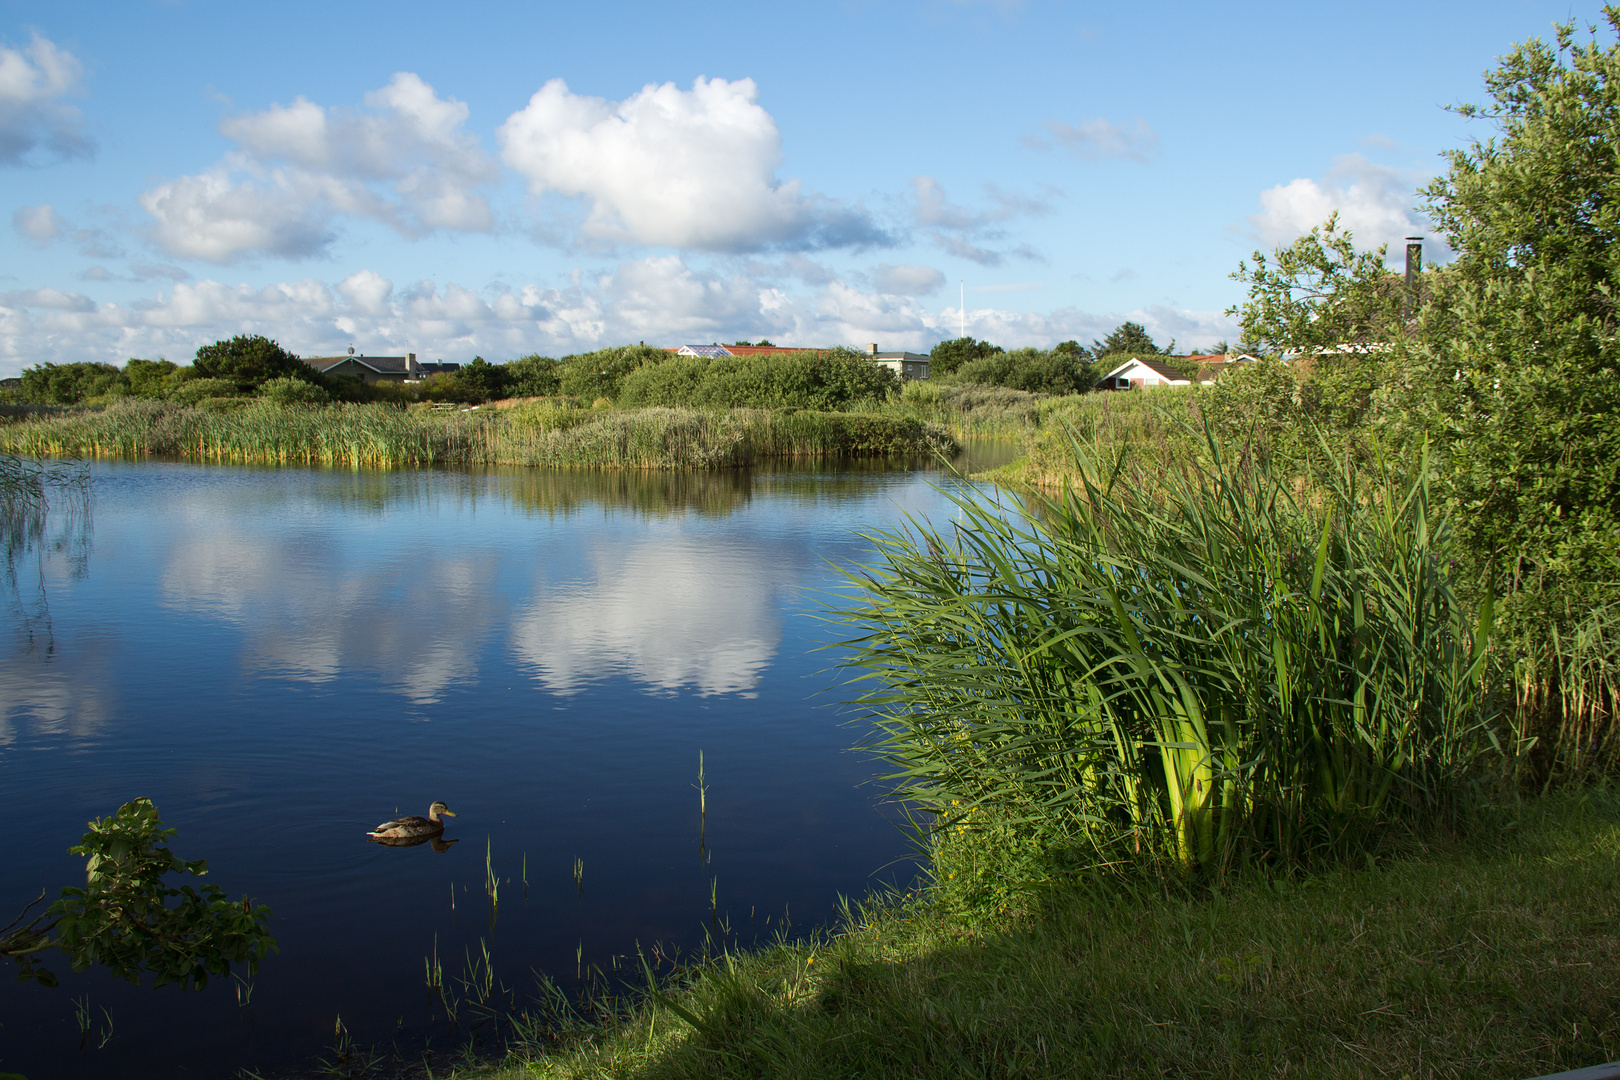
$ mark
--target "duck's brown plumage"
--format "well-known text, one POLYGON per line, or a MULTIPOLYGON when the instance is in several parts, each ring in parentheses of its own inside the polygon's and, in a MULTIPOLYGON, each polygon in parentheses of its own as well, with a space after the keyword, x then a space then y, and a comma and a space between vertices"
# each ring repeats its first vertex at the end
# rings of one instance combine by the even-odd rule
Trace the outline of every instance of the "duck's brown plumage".
POLYGON ((382 823, 366 834, 369 839, 381 841, 426 838, 442 834, 445 825, 440 816, 457 817, 442 801, 435 801, 430 807, 427 817, 408 816, 382 823))

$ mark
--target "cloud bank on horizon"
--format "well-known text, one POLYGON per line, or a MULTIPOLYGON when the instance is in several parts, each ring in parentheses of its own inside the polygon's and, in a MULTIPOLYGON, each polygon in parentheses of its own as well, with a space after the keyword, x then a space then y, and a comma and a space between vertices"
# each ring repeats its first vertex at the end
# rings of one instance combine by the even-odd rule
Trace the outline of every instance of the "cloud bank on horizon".
MULTIPOLYGON (((239 332, 265 333, 300 353, 409 351, 448 358, 572 352, 629 341, 669 344, 758 336, 789 344, 879 343, 919 351, 963 331, 1010 347, 1100 337, 1128 318, 1186 347, 1237 336, 1221 304, 1182 303, 1152 287, 1133 303, 1077 304, 1072 283, 1139 280, 1144 267, 1057 268, 1047 232, 1053 224, 1110 212, 1063 187, 999 168, 979 183, 913 171, 904 182, 863 186, 860 169, 833 170, 844 190, 786 173, 785 134, 753 77, 650 82, 619 100, 577 92, 561 76, 549 78, 490 129, 451 88, 402 69, 349 104, 316 101, 302 93, 264 108, 226 111, 213 131, 226 147, 210 164, 153 175, 104 199, 20 201, 5 206, 18 259, 0 282, 0 377, 37 362, 190 355, 198 345, 239 332), (419 275, 395 270, 399 250, 432 255, 479 243, 535 253, 536 271, 419 275), (960 301, 951 279, 971 273, 979 296, 1031 300, 1027 309, 960 301)), ((1413 208, 1424 172, 1344 152, 1319 174, 1250 184, 1252 213, 1210 222, 1211 231, 1268 247, 1288 242, 1335 212, 1367 247, 1431 229, 1413 208)), ((94 167, 101 149, 78 99, 95 115, 98 99, 84 72, 99 63, 34 32, 27 45, 0 45, 0 176, 94 167)), ((1069 112, 1008 134, 1008 143, 1080 169, 1162 169, 1175 154, 1172 131, 1137 114, 1124 121, 1069 112)))

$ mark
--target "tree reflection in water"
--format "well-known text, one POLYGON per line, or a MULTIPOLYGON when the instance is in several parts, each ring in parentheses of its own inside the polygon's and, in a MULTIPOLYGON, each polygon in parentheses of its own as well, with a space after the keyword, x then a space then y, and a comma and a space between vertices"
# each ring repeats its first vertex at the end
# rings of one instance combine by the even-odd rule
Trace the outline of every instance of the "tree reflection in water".
POLYGON ((54 647, 49 607, 47 566, 56 559, 64 560, 69 577, 79 579, 87 574, 90 549, 90 471, 88 461, 44 461, 0 453, 0 549, 3 553, 4 591, 17 612, 30 649, 42 647, 48 654, 54 647))

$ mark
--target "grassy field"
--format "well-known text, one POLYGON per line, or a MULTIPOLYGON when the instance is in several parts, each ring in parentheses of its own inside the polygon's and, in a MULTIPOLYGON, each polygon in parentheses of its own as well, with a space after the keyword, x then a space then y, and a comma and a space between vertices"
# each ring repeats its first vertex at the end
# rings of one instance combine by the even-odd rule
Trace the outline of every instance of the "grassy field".
POLYGON ((1481 818, 1468 835, 1409 839, 1402 854, 1377 863, 1279 879, 1239 875, 1207 889, 1099 883, 1084 893, 1052 893, 1036 912, 973 925, 940 915, 916 897, 849 912, 842 924, 801 942, 714 957, 685 970, 655 998, 609 1004, 591 1021, 575 1014, 532 1023, 504 1063, 454 1069, 453 1075, 498 1080, 525 1078, 929 1077, 1164 1077, 1523 1078, 1620 1059, 1620 796, 1601 788, 1547 798, 1481 818))
POLYGON ((39 457, 137 457, 151 455, 209 462, 386 467, 493 465, 639 469, 740 467, 762 461, 928 455, 952 452, 956 443, 943 428, 909 418, 790 410, 582 409, 566 401, 538 401, 496 410, 406 409, 385 405, 280 406, 268 403, 202 402, 196 407, 132 399, 104 408, 26 419, 0 426, 0 450, 39 457))

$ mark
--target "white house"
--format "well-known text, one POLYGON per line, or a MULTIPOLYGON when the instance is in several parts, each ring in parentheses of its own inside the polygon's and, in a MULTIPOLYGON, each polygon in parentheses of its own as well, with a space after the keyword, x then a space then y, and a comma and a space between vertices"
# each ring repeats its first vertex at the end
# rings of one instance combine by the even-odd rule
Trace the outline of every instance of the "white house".
MULTIPOLYGON (((1098 386, 1103 389, 1128 389, 1139 387, 1190 385, 1193 381, 1160 360, 1132 357, 1099 380, 1098 386)), ((1208 380, 1200 378, 1200 382, 1208 380)))
POLYGON ((1202 385, 1240 369, 1243 365, 1254 362, 1255 358, 1246 354, 1221 354, 1217 355, 1197 355, 1180 358, 1198 363, 1196 374, 1192 379, 1165 363, 1163 359, 1134 357, 1101 378, 1096 385, 1102 389, 1129 389, 1135 387, 1202 385))

